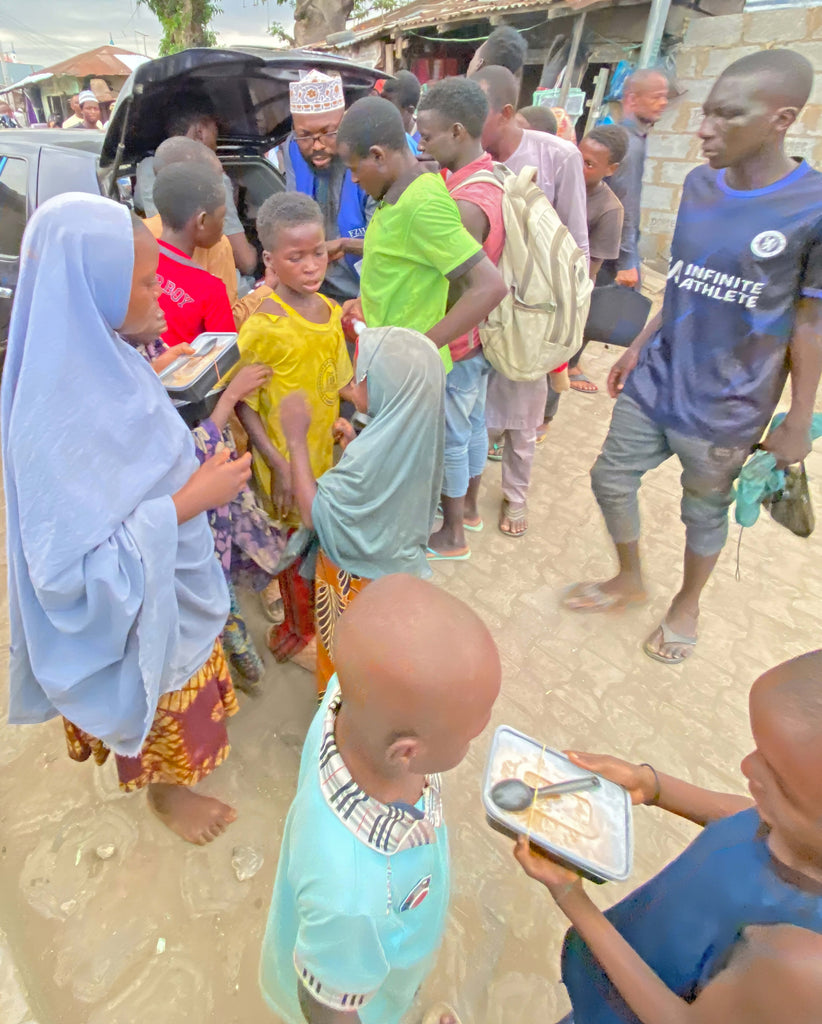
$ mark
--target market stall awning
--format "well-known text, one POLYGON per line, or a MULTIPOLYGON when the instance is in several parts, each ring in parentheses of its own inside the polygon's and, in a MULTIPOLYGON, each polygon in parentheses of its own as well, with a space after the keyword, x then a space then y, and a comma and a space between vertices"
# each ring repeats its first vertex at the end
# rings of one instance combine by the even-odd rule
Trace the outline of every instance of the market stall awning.
POLYGON ((53 77, 53 73, 44 71, 33 74, 26 77, 11 85, 0 88, 0 94, 5 94, 13 91, 22 89, 30 85, 44 81, 53 77))

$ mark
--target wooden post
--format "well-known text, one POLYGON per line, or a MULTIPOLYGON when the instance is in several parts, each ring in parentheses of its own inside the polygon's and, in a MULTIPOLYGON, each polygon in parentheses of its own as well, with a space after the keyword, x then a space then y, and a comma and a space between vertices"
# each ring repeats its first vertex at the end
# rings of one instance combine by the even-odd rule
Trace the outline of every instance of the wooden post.
POLYGON ((601 111, 609 77, 609 69, 606 67, 602 67, 599 72, 595 81, 595 90, 589 106, 589 113, 584 132, 586 136, 595 125, 601 111))
POLYGON ((587 12, 583 10, 576 18, 574 23, 568 57, 558 102, 558 106, 564 109, 571 86, 571 78, 579 48, 587 12))

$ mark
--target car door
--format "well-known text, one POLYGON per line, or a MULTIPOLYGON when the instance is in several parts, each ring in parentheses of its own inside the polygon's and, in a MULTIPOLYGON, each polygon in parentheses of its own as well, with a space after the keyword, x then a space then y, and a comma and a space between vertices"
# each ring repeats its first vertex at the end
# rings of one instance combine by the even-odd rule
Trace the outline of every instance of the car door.
POLYGON ((28 215, 27 201, 29 173, 29 161, 22 157, 3 154, 0 147, 0 359, 4 355, 11 312, 12 301, 18 278, 21 243, 28 215))

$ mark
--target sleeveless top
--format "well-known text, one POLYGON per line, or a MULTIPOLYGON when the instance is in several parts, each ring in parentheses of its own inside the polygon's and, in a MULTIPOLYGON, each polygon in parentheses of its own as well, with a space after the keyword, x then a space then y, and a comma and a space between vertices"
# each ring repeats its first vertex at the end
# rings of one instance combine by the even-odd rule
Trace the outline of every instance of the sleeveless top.
MULTIPOLYGON (((754 808, 708 825, 693 843, 661 872, 605 913, 607 918, 668 987, 690 1003, 726 963, 733 947, 746 927, 753 925, 790 924, 822 934, 822 887, 772 858, 767 843, 767 831, 754 808)), ((575 1019, 582 1024, 639 1024, 639 1020, 629 1008, 573 928, 567 933, 562 954, 562 976, 572 1002, 575 1019)))
MULTIPOLYGON (((501 257, 505 240, 505 230, 502 212, 502 190, 495 185, 485 182, 471 182, 470 178, 476 173, 482 171, 494 173, 494 162, 488 154, 484 152, 483 156, 448 176, 446 182, 449 192, 455 200, 464 200, 478 206, 489 220, 489 232, 483 244, 483 250, 493 264, 497 266, 501 257)), ((481 347, 478 328, 474 327, 466 334, 450 343, 452 359, 456 362, 475 352, 481 347)))

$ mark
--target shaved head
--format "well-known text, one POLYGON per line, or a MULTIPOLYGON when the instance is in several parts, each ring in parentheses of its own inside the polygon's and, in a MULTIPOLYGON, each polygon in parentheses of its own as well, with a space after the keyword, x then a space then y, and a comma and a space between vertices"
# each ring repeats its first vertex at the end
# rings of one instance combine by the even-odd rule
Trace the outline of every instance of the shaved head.
POLYGON ((200 141, 184 136, 172 136, 164 141, 156 150, 154 158, 154 170, 156 175, 166 167, 173 164, 191 161, 207 165, 221 171, 221 166, 216 154, 200 141))
POLYGON ((761 819, 770 827, 768 845, 775 858, 802 871, 811 866, 817 878, 822 876, 822 651, 818 650, 783 663, 763 674, 752 686, 749 703, 750 719, 755 749, 743 759, 741 766, 761 819))
POLYGON ((495 65, 484 67, 471 75, 471 79, 481 85, 487 96, 491 110, 498 113, 506 106, 516 107, 519 93, 519 85, 514 75, 507 68, 495 65))
POLYGON ((466 604, 434 585, 404 574, 380 578, 365 588, 341 618, 336 631, 334 655, 345 711, 370 759, 376 763, 399 738, 413 738, 412 770, 425 774, 447 770, 461 761, 472 739, 484 729, 500 687, 501 669, 497 648, 486 626, 466 604))
POLYGON ((739 59, 724 70, 719 79, 749 79, 756 82, 758 91, 768 96, 774 106, 790 106, 801 110, 808 101, 813 83, 813 67, 805 57, 791 50, 784 49, 763 50, 739 59))
POLYGON ((822 756, 822 650, 816 650, 783 663, 763 674, 754 684, 753 693, 764 698, 784 716, 792 719, 798 733, 816 739, 822 756))
POLYGON ((653 69, 641 69, 632 73, 625 81, 623 88, 623 95, 632 95, 652 90, 659 87, 663 83, 667 87, 669 83, 666 75, 661 71, 653 69))

